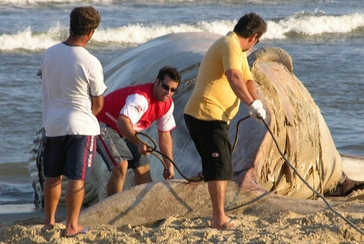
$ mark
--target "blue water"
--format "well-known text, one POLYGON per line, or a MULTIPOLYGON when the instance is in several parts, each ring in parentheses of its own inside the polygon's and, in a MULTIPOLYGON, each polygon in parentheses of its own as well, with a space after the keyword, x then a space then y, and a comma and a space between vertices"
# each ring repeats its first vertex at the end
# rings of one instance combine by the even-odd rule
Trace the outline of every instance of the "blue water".
POLYGON ((339 153, 364 156, 364 71, 363 67, 364 49, 364 1, 294 1, 290 0, 264 1, 211 1, 207 0, 193 1, 164 0, 138 1, 95 1, 3 0, 0 4, 0 102, 1 106, 0 115, 0 204, 23 203, 32 203, 33 190, 27 172, 30 147, 36 131, 41 125, 41 81, 36 75, 40 65, 40 57, 43 51, 50 46, 65 39, 68 35, 69 13, 75 7, 81 5, 93 5, 101 14, 102 22, 87 47, 105 66, 122 52, 159 36, 174 32, 195 31, 206 31, 223 35, 232 29, 237 20, 246 12, 257 12, 268 22, 268 31, 261 39, 258 47, 276 46, 284 49, 291 55, 294 65, 294 74, 300 79, 310 92, 318 105, 327 123, 339 153))

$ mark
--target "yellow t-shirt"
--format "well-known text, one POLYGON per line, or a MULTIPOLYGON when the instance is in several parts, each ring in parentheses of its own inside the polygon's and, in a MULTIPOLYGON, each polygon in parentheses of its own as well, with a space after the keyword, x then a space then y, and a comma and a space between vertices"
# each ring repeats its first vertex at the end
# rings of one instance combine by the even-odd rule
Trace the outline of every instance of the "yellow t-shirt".
POLYGON ((237 98, 231 87, 225 74, 229 70, 233 69, 240 70, 245 81, 249 80, 253 80, 248 63, 246 55, 246 52, 242 52, 239 42, 238 36, 233 32, 229 32, 226 36, 220 38, 211 46, 205 55, 201 63, 196 80, 195 86, 190 98, 185 107, 184 113, 201 120, 222 120, 228 123, 232 120, 238 111, 240 103, 240 99, 237 98))

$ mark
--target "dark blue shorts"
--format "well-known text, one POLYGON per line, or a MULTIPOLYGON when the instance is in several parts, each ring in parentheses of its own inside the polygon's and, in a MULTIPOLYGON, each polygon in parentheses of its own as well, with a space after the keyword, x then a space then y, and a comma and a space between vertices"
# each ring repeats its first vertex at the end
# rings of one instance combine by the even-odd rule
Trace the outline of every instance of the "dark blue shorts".
POLYGON ((228 132, 228 126, 226 122, 222 121, 206 121, 200 120, 186 114, 185 113, 184 117, 188 130, 197 150, 201 157, 202 161, 202 166, 204 178, 205 181, 224 180, 232 180, 233 176, 232 161, 232 148, 228 132))
POLYGON ((96 155, 96 136, 70 135, 54 137, 46 137, 44 146, 43 159, 44 173, 45 177, 57 177, 63 175, 67 176, 67 178, 74 180, 84 180, 91 171, 92 164, 96 155))

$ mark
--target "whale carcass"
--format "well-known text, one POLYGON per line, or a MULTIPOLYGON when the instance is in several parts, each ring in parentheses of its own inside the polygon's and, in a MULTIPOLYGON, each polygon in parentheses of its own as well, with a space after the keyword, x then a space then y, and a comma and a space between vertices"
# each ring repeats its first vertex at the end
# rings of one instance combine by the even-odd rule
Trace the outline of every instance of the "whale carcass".
MULTIPOLYGON (((229 182, 226 203, 227 211, 235 211, 256 202, 272 211, 288 208, 293 211, 307 211, 307 200, 317 197, 301 180, 283 159, 267 129, 271 130, 280 148, 284 155, 311 187, 325 195, 339 190, 345 193, 348 189, 348 184, 343 191, 344 181, 349 179, 343 171, 343 162, 350 163, 354 161, 364 162, 363 158, 353 158, 341 155, 337 151, 329 130, 317 106, 308 91, 294 74, 292 60, 288 53, 279 48, 272 47, 248 51, 251 70, 257 84, 258 94, 267 112, 266 124, 269 128, 251 118, 239 121, 248 115, 247 107, 242 104, 236 118, 231 122, 229 131, 231 139, 237 143, 233 152, 234 181, 229 182), (295 204, 281 204, 290 202, 295 204)), ((91 176, 86 181, 86 192, 84 203, 88 207, 81 212, 80 223, 90 226, 97 224, 111 224, 116 226, 148 224, 170 216, 199 217, 209 215, 212 210, 205 182, 187 182, 177 170, 175 180, 165 181, 162 176, 163 166, 157 158, 151 155, 151 172, 154 182, 134 187, 132 171, 129 172, 123 191, 106 199, 106 184, 110 174, 99 156, 94 164, 91 176)), ((189 137, 183 118, 183 110, 194 84, 200 61, 209 47, 220 35, 208 33, 175 33, 160 37, 122 53, 104 68, 106 84, 108 88, 106 94, 120 87, 154 81, 158 71, 163 65, 172 65, 181 71, 182 81, 174 97, 175 105, 174 115, 178 126, 172 133, 174 148, 174 164, 188 178, 197 176, 201 169, 200 159, 189 137)), ((42 206, 42 183, 44 179, 42 172, 42 143, 45 136, 41 128, 34 139, 29 162, 29 171, 35 191, 35 205, 42 206)), ((154 125, 143 132, 153 138, 157 138, 157 131, 154 125)), ((324 205, 315 201, 314 205, 314 211, 325 209, 324 205)), ((351 182, 350 187, 355 186, 361 179, 351 182)), ((60 202, 64 204, 64 191, 60 202)))

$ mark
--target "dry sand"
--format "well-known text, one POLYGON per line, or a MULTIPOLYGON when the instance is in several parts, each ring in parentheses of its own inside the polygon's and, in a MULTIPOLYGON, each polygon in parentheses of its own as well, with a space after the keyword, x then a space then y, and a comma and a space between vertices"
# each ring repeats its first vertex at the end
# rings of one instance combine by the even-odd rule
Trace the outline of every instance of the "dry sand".
MULTIPOLYGON (((252 210, 242 212, 229 212, 229 216, 233 216, 241 223, 234 229, 220 231, 209 228, 210 218, 183 219, 173 216, 148 226, 124 226, 119 228, 109 225, 97 225, 93 227, 85 234, 70 238, 61 237, 65 225, 58 223, 54 229, 44 233, 40 232, 44 218, 44 210, 32 210, 31 205, 16 205, 7 209, 0 205, 0 243, 101 243, 226 243, 364 243, 364 236, 352 227, 341 218, 330 210, 321 211, 314 214, 301 215, 293 212, 285 212, 278 214, 269 214, 265 216, 252 210)), ((351 214, 340 213, 360 229, 364 231, 363 213, 351 214)), ((64 218, 65 210, 61 208, 57 214, 57 221, 61 222, 64 218)), ((355 204, 364 204, 360 201, 356 201, 355 204)))

